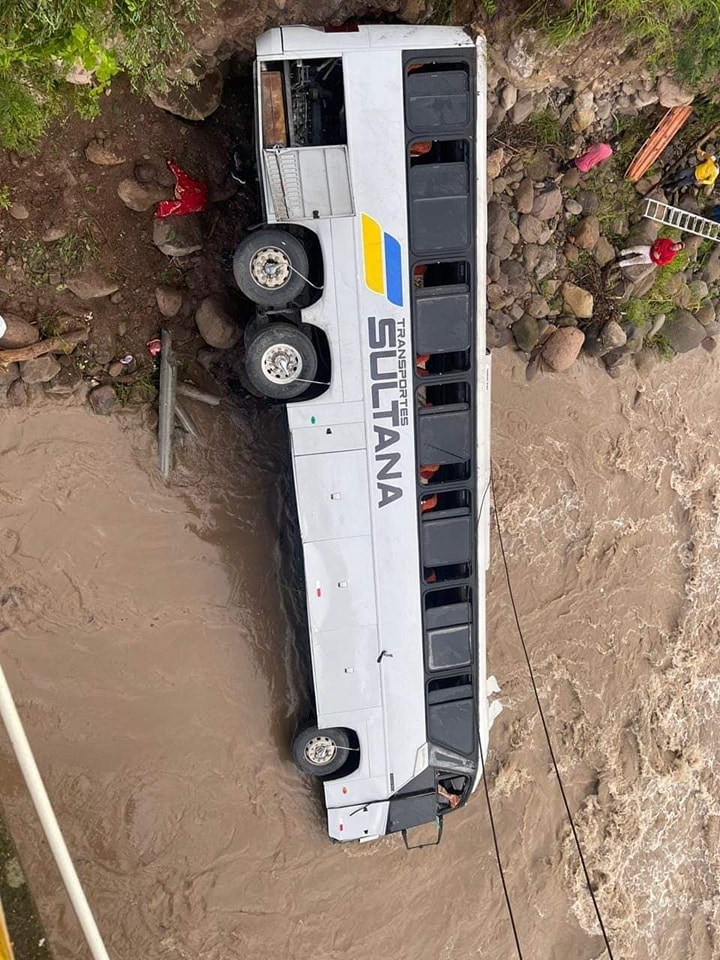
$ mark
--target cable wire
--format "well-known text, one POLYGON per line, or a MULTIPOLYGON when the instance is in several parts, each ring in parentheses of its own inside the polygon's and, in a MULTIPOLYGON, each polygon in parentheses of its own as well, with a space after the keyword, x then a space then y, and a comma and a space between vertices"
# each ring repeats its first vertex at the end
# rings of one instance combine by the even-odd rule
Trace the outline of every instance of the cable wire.
POLYGON ((494 483, 494 478, 491 465, 490 480, 497 532, 510 600, 517 629, 543 728, 545 737, 566 812, 585 879, 609 959, 614 960, 613 953, 591 882, 589 873, 556 759, 530 659, 521 626, 513 592, 503 541, 494 483))

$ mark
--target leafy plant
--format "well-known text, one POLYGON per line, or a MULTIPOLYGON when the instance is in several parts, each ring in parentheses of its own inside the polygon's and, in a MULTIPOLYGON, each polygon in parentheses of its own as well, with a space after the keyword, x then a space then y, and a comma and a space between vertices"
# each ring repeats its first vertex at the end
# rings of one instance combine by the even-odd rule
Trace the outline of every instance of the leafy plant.
POLYGON ((0 186, 0 209, 4 210, 8 210, 12 203, 9 185, 4 184, 0 186))
POLYGON ((562 140, 562 130, 558 116, 548 108, 530 115, 528 121, 537 138, 539 145, 561 144, 562 140))

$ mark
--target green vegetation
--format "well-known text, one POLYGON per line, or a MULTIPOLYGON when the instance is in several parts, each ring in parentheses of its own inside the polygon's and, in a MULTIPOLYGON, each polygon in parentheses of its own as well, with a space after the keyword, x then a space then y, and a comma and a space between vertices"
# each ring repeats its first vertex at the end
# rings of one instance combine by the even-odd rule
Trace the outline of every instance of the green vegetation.
POLYGON ((51 243, 33 241, 26 244, 21 253, 24 272, 30 284, 37 287, 53 282, 57 274, 61 279, 79 272, 85 264, 96 253, 97 244, 90 234, 82 235, 72 234, 51 243))
POLYGON ((0 146, 24 152, 32 152, 53 117, 75 110, 88 119, 99 112, 99 97, 119 71, 126 71, 135 89, 144 90, 151 86, 163 86, 165 68, 185 46, 181 23, 196 19, 199 0, 0 0, 0 146), (65 77, 76 71, 85 72, 92 83, 79 87, 65 83, 65 77))
POLYGON ((639 43, 651 45, 655 62, 674 61, 677 78, 695 85, 720 73, 720 0, 657 0, 653 4, 643 0, 572 0, 569 11, 560 17, 547 14, 545 0, 537 0, 527 12, 540 18, 550 39, 559 45, 580 38, 592 28, 601 25, 616 25, 639 43))
POLYGON ((4 210, 8 210, 12 204, 10 189, 8 185, 4 184, 0 186, 0 209, 4 210))
POLYGON ((551 109, 546 109, 533 114, 529 117, 528 122, 535 135, 539 146, 558 145, 563 142, 563 132, 559 118, 551 109))

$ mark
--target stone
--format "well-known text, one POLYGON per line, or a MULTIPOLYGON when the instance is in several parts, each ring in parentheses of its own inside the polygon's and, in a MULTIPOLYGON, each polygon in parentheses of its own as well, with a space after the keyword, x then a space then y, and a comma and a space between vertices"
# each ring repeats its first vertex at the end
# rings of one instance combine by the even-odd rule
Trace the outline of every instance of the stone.
POLYGON ((552 247, 546 247, 541 250, 539 259, 534 271, 537 279, 543 280, 557 269, 557 251, 552 247))
POLYGON ((109 365, 116 353, 116 339, 113 330, 108 327, 102 326, 93 330, 87 345, 88 354, 101 366, 109 365))
POLYGON ((126 162, 126 158, 123 154, 119 141, 115 137, 103 139, 98 138, 90 141, 85 149, 85 154, 88 161, 94 164, 104 166, 112 166, 119 165, 126 162))
POLYGON ((580 177, 580 171, 574 165, 563 175, 561 183, 565 189, 573 189, 578 185, 580 177))
POLYGON ((20 375, 22 380, 27 384, 44 383, 49 381, 60 372, 61 368, 55 357, 50 354, 46 355, 20 363, 20 375))
POLYGON ((693 93, 680 85, 669 76, 663 76, 658 79, 657 86, 657 94, 660 105, 667 108, 689 105, 693 102, 694 97, 693 93))
POLYGON ((494 254, 489 254, 487 257, 486 270, 486 274, 488 282, 492 282, 497 281, 500 275, 500 268, 501 262, 499 257, 494 254))
POLYGON ((604 236, 600 236, 594 250, 594 256, 600 266, 603 267, 612 262, 616 256, 616 252, 613 246, 604 236))
POLYGON ((39 330, 27 321, 9 314, 5 314, 6 331, 0 339, 0 349, 14 349, 28 346, 38 341, 40 337, 39 330))
POLYGON ((611 320, 604 324, 600 332, 600 339, 604 348, 609 349, 617 348, 623 346, 627 343, 627 335, 618 322, 611 320))
POLYGON ((596 114, 593 94, 589 89, 576 94, 573 102, 574 112, 572 123, 574 129, 580 132, 584 132, 595 122, 596 114))
POLYGON ((597 217, 593 216, 588 216, 578 222, 573 229, 573 242, 578 248, 586 250, 593 250, 596 246, 598 242, 600 234, 600 226, 597 217))
POLYGON ((203 300, 196 311, 195 318, 198 329, 203 339, 209 346, 224 350, 232 347, 240 340, 241 331, 234 320, 217 299, 210 297, 203 300))
POLYGON ((701 347, 709 353, 712 353, 717 347, 717 341, 711 337, 707 337, 701 341, 701 347))
POLYGON ((532 94, 526 92, 517 101, 509 112, 510 118, 514 124, 520 124, 524 122, 530 117, 534 110, 534 106, 532 94))
POLYGON ((504 84, 500 94, 500 104, 505 110, 509 110, 516 104, 518 97, 518 89, 509 82, 504 84))
POLYGON ((166 255, 170 257, 183 257, 199 251, 203 248, 202 232, 198 214, 192 214, 180 217, 173 217, 165 219, 153 219, 153 243, 166 255))
POLYGON ((526 312, 532 317, 539 319, 545 317, 549 314, 550 310, 549 306, 545 298, 539 295, 533 295, 526 305, 526 312))
POLYGON ((159 312, 166 318, 170 318, 176 316, 182 305, 183 294, 180 290, 167 284, 161 284, 156 287, 155 292, 156 300, 159 312))
POLYGON ((507 228, 510 221, 509 214, 506 206, 498 201, 491 201, 488 205, 487 211, 488 219, 488 247, 491 252, 498 253, 498 249, 504 239, 507 228))
POLYGON ((154 183, 142 184, 131 177, 123 180, 118 184, 117 191, 119 197, 128 208, 137 212, 145 212, 168 195, 166 188, 154 183))
POLYGON ((504 150, 501 146, 488 155, 486 163, 486 172, 488 177, 493 180, 499 177, 505 162, 504 150))
POLYGON ((685 353, 698 347, 707 334, 705 327, 697 321, 695 317, 686 310, 680 308, 673 317, 664 324, 663 332, 671 347, 678 353, 685 353))
POLYGON ((525 315, 521 319, 514 323, 510 329, 513 337, 519 349, 525 352, 529 352, 538 344, 540 333, 538 322, 535 318, 525 315))
POLYGON ((528 79, 535 70, 536 60, 534 52, 535 30, 525 30, 517 36, 509 46, 505 58, 507 69, 523 79, 528 79))
POLYGON ((202 120, 214 113, 220 105, 223 89, 223 77, 219 69, 213 69, 195 85, 182 86, 178 85, 172 86, 166 91, 150 91, 149 96, 153 103, 158 107, 184 119, 196 121, 202 120))
POLYGON ((29 213, 27 207, 23 204, 16 202, 17 203, 12 203, 8 209, 9 214, 13 219, 22 221, 28 219, 29 213))
POLYGON ((546 151, 540 151, 530 158, 527 164, 526 171, 528 176, 535 181, 544 181, 550 174, 550 169, 551 159, 549 155, 546 151))
POLYGON ((498 349, 509 344, 512 340, 512 334, 509 328, 498 328, 488 322, 486 325, 486 344, 489 349, 498 349))
POLYGON ((539 262, 541 253, 544 248, 537 244, 526 244, 523 249, 523 261, 526 269, 529 273, 534 271, 539 262))
POLYGON ((6 400, 9 406, 22 406, 26 404, 28 399, 28 392, 26 384, 20 379, 16 379, 7 389, 6 400))
POLYGON ((583 319, 587 319, 591 318, 593 313, 594 299, 592 294, 575 284, 570 282, 563 283, 562 291, 564 308, 575 317, 583 319))
POLYGON ((694 302, 699 302, 707 298, 709 292, 707 283, 700 279, 695 279, 690 282, 688 286, 694 302))
POLYGON ((535 193, 535 197, 532 209, 532 215, 541 220, 547 221, 558 215, 562 207, 563 199, 562 193, 557 186, 552 186, 535 193))
POLYGON ((562 372, 570 368, 576 360, 584 343, 585 336, 576 326, 559 327, 549 338, 543 347, 542 358, 544 363, 553 370, 557 372, 562 372))
POLYGON ((47 243, 54 242, 67 236, 68 231, 66 227, 59 225, 55 225, 50 227, 41 235, 41 240, 47 243))
POLYGON ((701 278, 708 284, 716 283, 720 278, 720 246, 715 244, 709 257, 701 274, 701 278))
POLYGON ((514 205, 519 214, 528 214, 532 212, 534 201, 534 187, 531 179, 526 176, 519 183, 514 195, 514 205))
POLYGON ((587 215, 594 214, 598 211, 600 204, 599 198, 596 192, 591 190, 579 190, 576 195, 577 202, 580 203, 583 212, 587 215))
POLYGON ((65 284, 69 290, 81 299, 85 300, 106 297, 119 289, 119 284, 105 276, 95 265, 89 265, 83 269, 79 275, 65 280, 65 284))
POLYGON ((494 310, 500 310, 511 302, 512 298, 502 286, 498 283, 492 283, 486 289, 486 296, 489 309, 494 310))
POLYGON ((506 231, 505 240, 515 246, 520 240, 520 235, 518 227, 510 220, 506 231))
POLYGON ((122 375, 126 370, 126 365, 119 361, 120 360, 111 362, 108 368, 108 373, 111 378, 116 378, 122 375))
POLYGON ((563 248, 563 253, 567 262, 570 263, 575 263, 579 260, 580 252, 578 247, 568 241, 563 248))
POLYGON ((0 387, 7 387, 17 379, 20 375, 18 363, 13 362, 4 366, 0 364, 0 387))
POLYGON ((498 329, 504 329, 510 327, 514 320, 506 313, 493 309, 487 311, 487 318, 492 325, 498 329))
POLYGON ((543 243, 547 241, 546 232, 543 223, 536 217, 531 214, 525 214, 520 217, 519 226, 520 235, 525 243, 543 243))
POLYGON ((583 208, 580 203, 573 199, 569 199, 565 201, 565 212, 571 216, 580 216, 583 212, 583 208))
POLYGON ((710 324, 715 322, 715 309, 712 303, 707 302, 701 305, 695 314, 696 319, 705 327, 706 327, 710 324))
POLYGON ((88 400, 94 413, 104 416, 111 414, 117 405, 117 396, 115 390, 112 385, 107 384, 91 390, 88 396, 88 400))

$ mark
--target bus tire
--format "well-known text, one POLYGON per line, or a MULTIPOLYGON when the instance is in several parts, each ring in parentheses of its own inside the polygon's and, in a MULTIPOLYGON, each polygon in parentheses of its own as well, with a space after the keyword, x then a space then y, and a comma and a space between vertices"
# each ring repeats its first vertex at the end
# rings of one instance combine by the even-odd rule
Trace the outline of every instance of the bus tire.
POLYGON ((308 389, 316 375, 318 363, 317 353, 311 339, 300 329, 291 323, 277 322, 266 326, 248 343, 245 353, 245 372, 254 389, 267 399, 290 400, 299 396, 308 389))
POLYGON ((283 307, 293 302, 306 288, 305 278, 309 270, 308 255, 301 241, 283 229, 266 228, 252 232, 238 245, 233 258, 233 274, 239 288, 246 297, 257 304, 266 307, 283 307))
POLYGON ((348 736, 344 730, 336 728, 319 729, 315 726, 304 729, 294 740, 292 746, 293 759, 297 767, 304 773, 318 777, 326 777, 339 771, 347 762, 350 743, 348 736))

